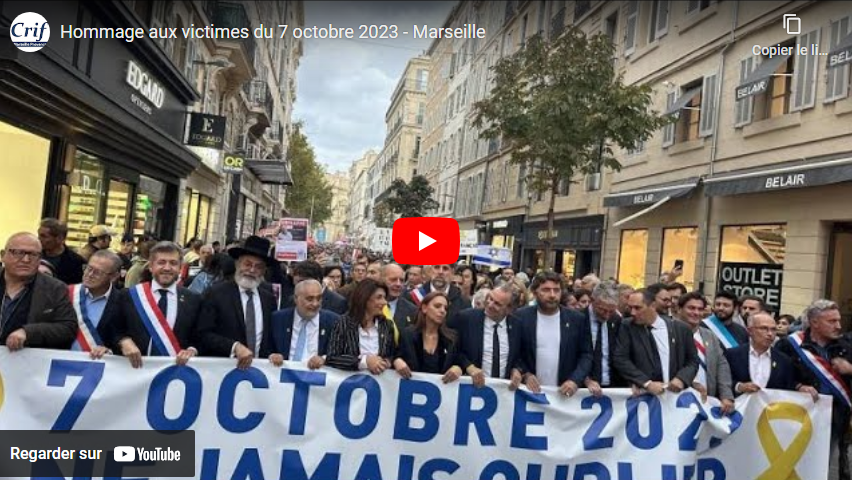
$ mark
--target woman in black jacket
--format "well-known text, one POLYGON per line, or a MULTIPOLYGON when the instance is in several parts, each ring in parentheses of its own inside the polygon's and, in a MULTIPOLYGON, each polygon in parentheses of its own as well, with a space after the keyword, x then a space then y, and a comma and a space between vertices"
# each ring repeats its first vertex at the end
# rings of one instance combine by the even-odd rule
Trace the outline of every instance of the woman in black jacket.
POLYGON ((336 322, 329 341, 326 365, 335 368, 346 370, 368 370, 374 374, 380 374, 391 367, 391 363, 396 353, 394 324, 392 319, 388 320, 384 313, 387 302, 388 289, 385 285, 370 279, 363 279, 353 291, 349 303, 348 312, 336 322))
POLYGON ((410 378, 413 371, 426 373, 441 374, 444 383, 449 383, 458 379, 462 374, 461 368, 457 363, 457 336, 455 331, 447 327, 445 322, 448 308, 448 298, 443 292, 431 292, 423 298, 420 304, 416 322, 404 330, 401 336, 399 349, 397 357, 392 365, 403 378, 410 378))

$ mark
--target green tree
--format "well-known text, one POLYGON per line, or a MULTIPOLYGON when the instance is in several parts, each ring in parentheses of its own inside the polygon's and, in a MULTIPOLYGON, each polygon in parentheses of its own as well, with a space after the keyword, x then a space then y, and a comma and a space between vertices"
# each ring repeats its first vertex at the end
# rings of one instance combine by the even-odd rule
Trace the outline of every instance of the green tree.
POLYGON ((294 185, 288 188, 286 206, 291 216, 301 218, 312 218, 311 228, 324 222, 331 216, 332 189, 326 180, 324 170, 321 165, 317 163, 313 149, 307 138, 302 132, 302 125, 297 123, 290 136, 288 155, 294 185))
POLYGON ((625 149, 634 148, 671 120, 650 110, 652 89, 647 85, 624 85, 622 76, 616 74, 613 63, 614 49, 610 39, 600 34, 590 37, 574 26, 569 26, 561 36, 549 44, 538 35, 531 38, 525 47, 511 56, 502 59, 492 68, 493 88, 488 97, 474 104, 474 126, 480 129, 480 138, 500 139, 512 147, 510 160, 513 164, 525 165, 528 176, 525 180, 532 191, 542 194, 550 192, 547 227, 545 238, 545 259, 550 262, 555 200, 561 180, 571 181, 575 174, 599 173, 605 168, 618 170, 622 166, 613 156, 613 144, 625 149))
POLYGON ((390 193, 385 202, 389 211, 393 214, 397 215, 401 218, 418 217, 424 216, 430 210, 437 208, 440 205, 432 197, 434 190, 429 184, 427 179, 421 175, 415 175, 408 184, 399 178, 393 181, 390 188, 390 193))

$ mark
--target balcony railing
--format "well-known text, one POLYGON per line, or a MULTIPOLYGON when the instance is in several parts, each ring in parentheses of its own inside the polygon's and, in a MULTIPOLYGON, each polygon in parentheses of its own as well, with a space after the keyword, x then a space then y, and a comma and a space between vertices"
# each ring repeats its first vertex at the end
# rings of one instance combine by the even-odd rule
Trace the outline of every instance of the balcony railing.
MULTIPOLYGON (((245 28, 251 31, 252 27, 244 6, 240 3, 210 1, 208 4, 215 4, 215 8, 214 23, 216 27, 232 29, 236 28, 238 29, 245 28)), ((248 38, 234 39, 242 45, 249 60, 249 63, 254 64, 255 42, 253 35, 249 35, 248 38)))
POLYGON ((506 3, 505 15, 504 19, 504 23, 509 21, 514 14, 515 12, 515 8, 514 1, 512 0, 508 0, 506 3))
POLYGON ((272 115, 274 104, 274 100, 269 91, 268 85, 263 81, 259 80, 255 80, 250 82, 245 83, 242 88, 251 109, 256 110, 261 109, 267 117, 270 123, 273 117, 272 115))
POLYGON ((565 27, 565 9, 564 7, 552 17, 551 22, 551 26, 549 39, 552 41, 559 37, 563 31, 565 27))

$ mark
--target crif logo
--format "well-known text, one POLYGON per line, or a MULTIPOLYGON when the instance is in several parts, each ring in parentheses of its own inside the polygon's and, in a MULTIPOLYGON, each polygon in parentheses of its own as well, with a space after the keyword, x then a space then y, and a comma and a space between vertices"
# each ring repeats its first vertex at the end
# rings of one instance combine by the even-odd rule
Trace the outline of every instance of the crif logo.
POLYGON ((10 33, 12 41, 17 48, 25 52, 36 52, 46 45, 50 36, 50 29, 48 23, 44 17, 37 13, 33 12, 20 13, 11 24, 10 33))

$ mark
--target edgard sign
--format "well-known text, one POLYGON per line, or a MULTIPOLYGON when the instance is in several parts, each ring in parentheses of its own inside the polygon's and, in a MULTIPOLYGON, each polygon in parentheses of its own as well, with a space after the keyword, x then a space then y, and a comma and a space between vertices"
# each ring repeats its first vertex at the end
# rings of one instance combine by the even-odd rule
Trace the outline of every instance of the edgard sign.
POLYGON ((763 299, 767 309, 772 312, 778 312, 780 308, 783 278, 783 265, 750 263, 723 262, 720 264, 719 285, 721 290, 730 292, 739 297, 746 295, 753 295, 763 299))
POLYGON ((224 157, 223 168, 224 173, 241 174, 243 169, 245 159, 242 155, 230 154, 224 157))
POLYGON ((131 93, 131 101, 150 116, 153 112, 152 106, 158 109, 163 106, 165 98, 165 89, 150 75, 133 61, 129 60, 127 64, 127 73, 125 81, 129 85, 143 97, 141 98, 135 93, 131 93))
POLYGON ((216 149, 221 150, 224 145, 224 136, 227 117, 193 112, 190 116, 190 125, 187 145, 216 149))

